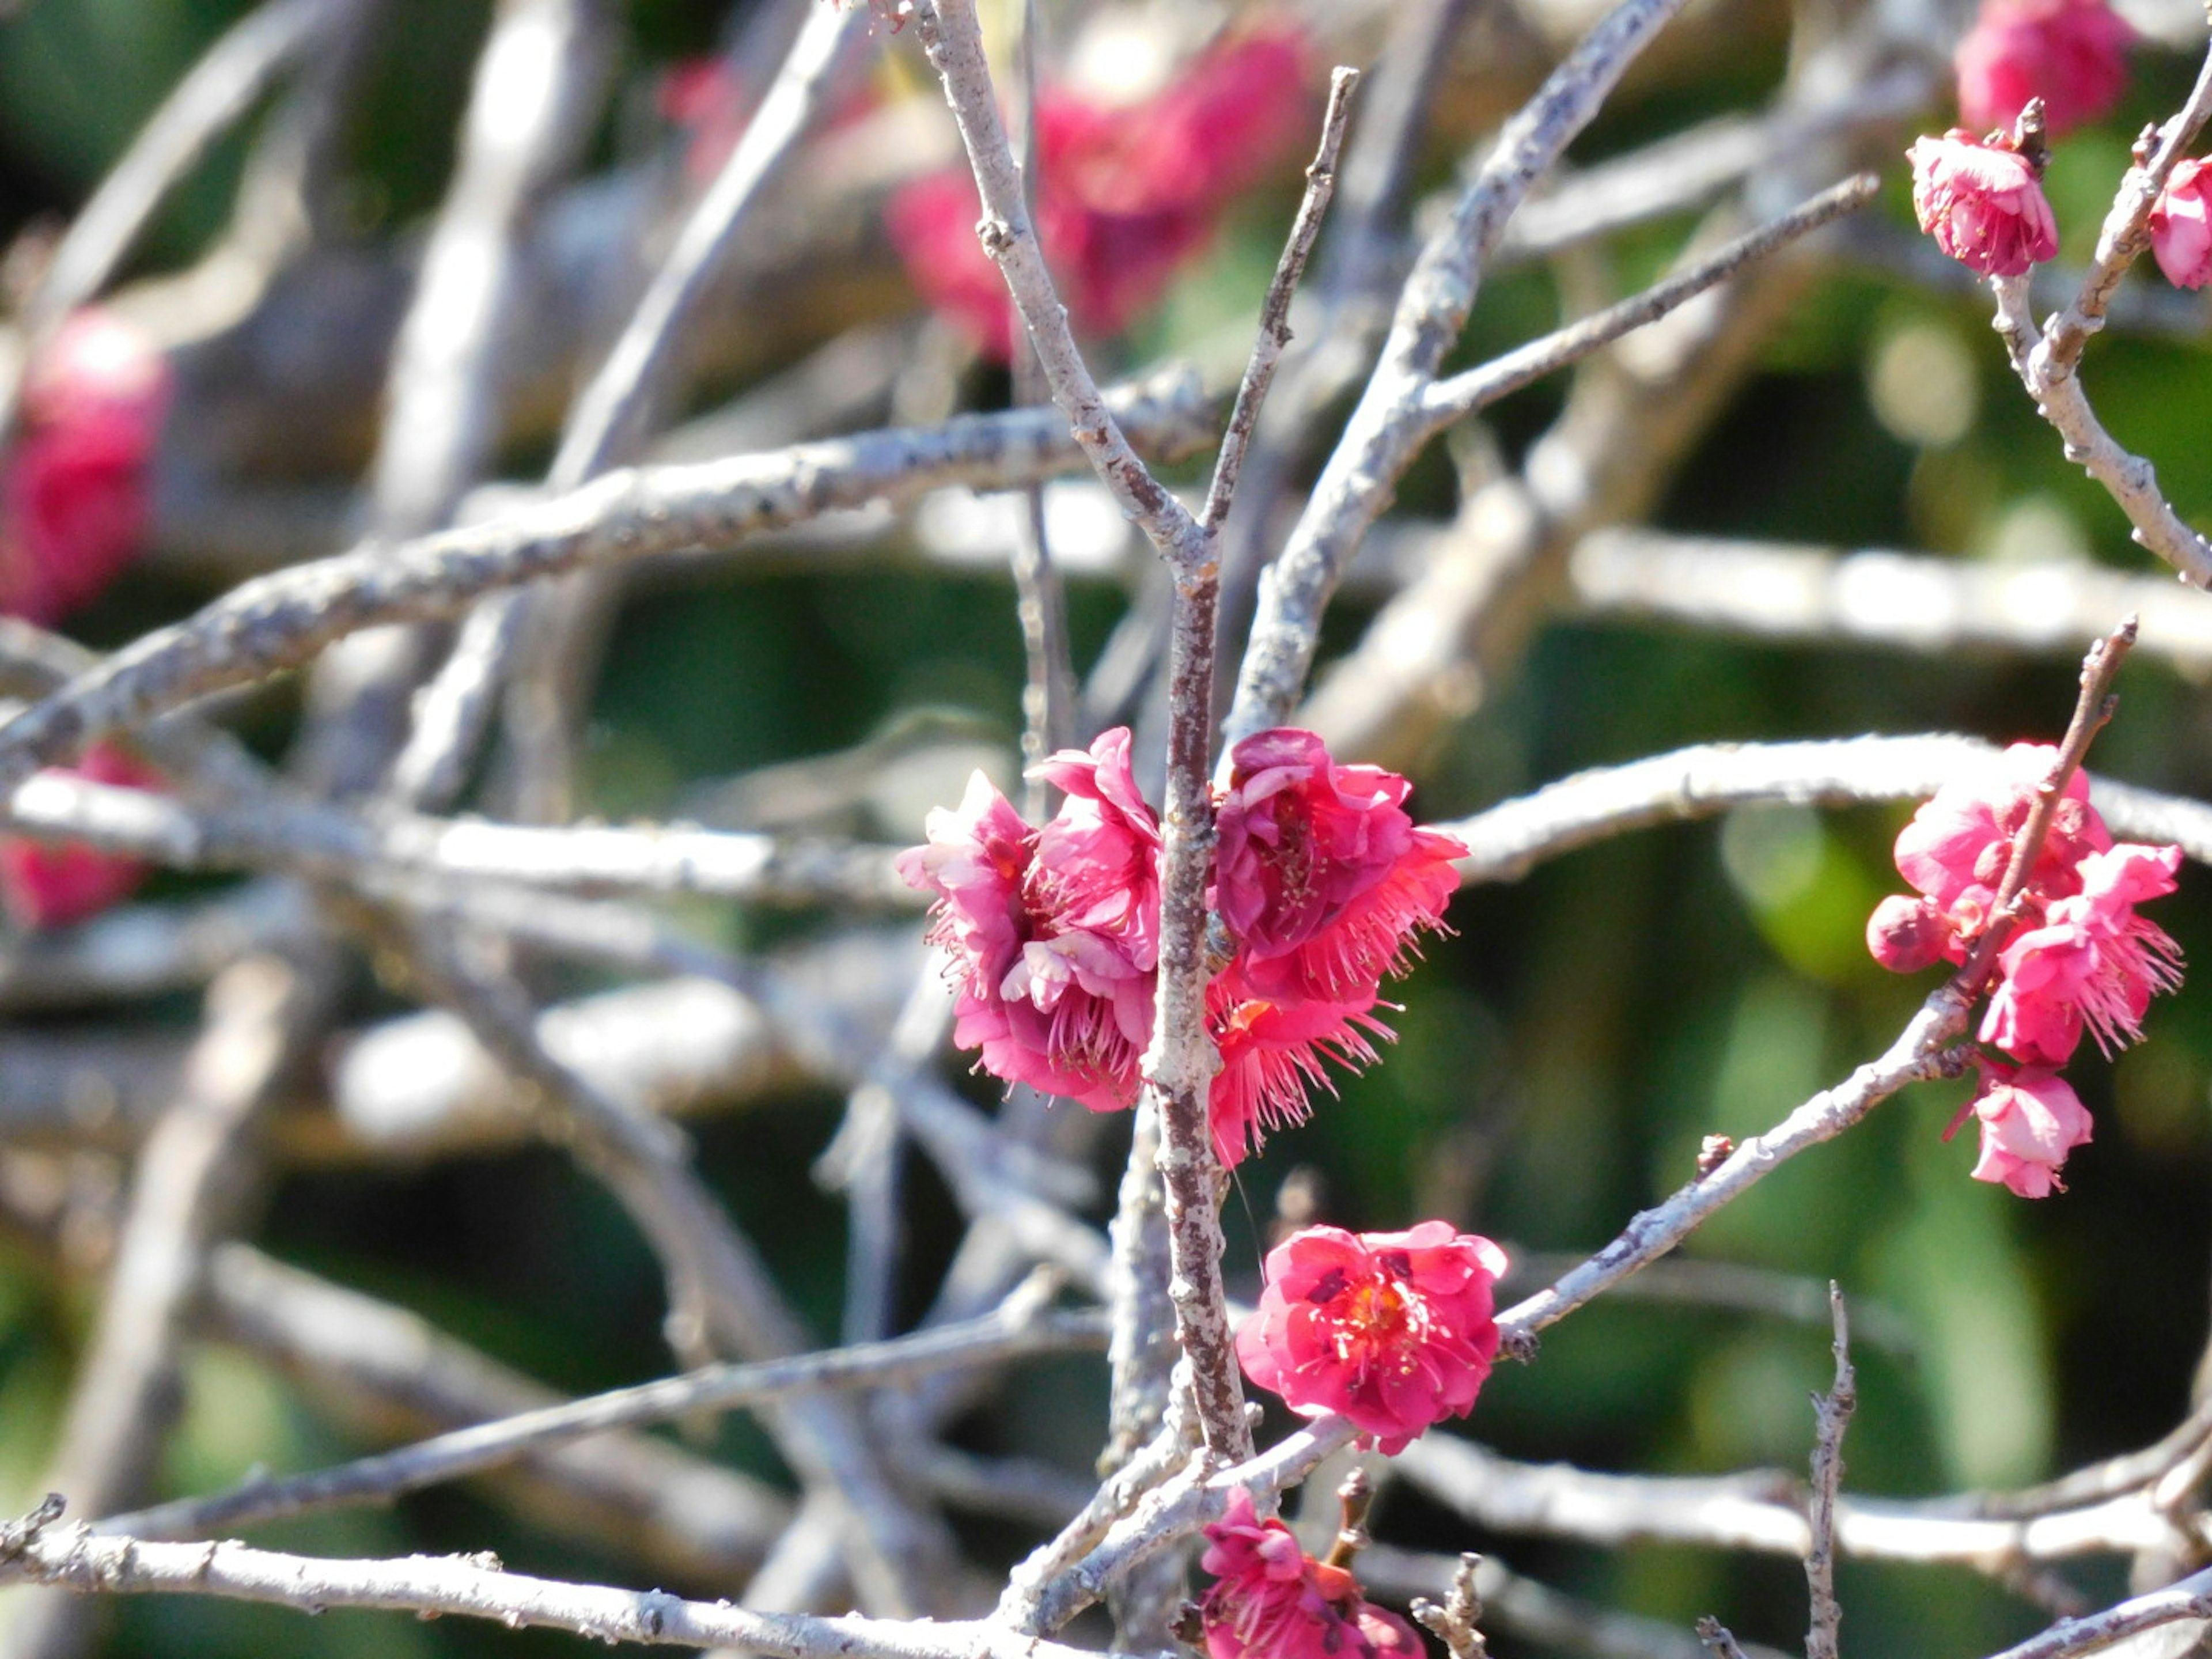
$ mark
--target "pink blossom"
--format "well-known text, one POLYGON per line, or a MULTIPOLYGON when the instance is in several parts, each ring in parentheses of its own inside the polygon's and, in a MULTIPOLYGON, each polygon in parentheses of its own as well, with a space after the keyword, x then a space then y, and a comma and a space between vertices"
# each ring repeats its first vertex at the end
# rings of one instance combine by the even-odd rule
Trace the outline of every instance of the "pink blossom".
MULTIPOLYGON (((129 896, 143 878, 147 867, 140 860, 103 851, 80 842, 44 842, 23 836, 0 835, 0 901, 18 926, 29 928, 60 927, 87 919, 129 896)), ((63 774, 120 787, 157 789, 162 786, 161 775, 115 745, 101 743, 91 746, 74 766, 57 769, 63 774)))
POLYGON ((1928 898, 1892 895, 1879 902, 1866 927, 1869 948, 1875 959, 1891 971, 1908 974, 1920 971, 1959 950, 1954 930, 1948 916, 1928 898))
POLYGON ((2091 1140, 2092 1120, 2073 1090, 2054 1071, 2042 1067, 2015 1068, 1999 1062, 1982 1060, 1982 1091, 1972 1105, 1980 1125, 1980 1153, 1972 1173, 1974 1179, 2002 1183, 2018 1196, 2039 1199, 2064 1189, 2059 1175, 2069 1150, 2091 1140))
POLYGON ((2032 164, 2008 144, 1982 141, 1956 127, 1940 138, 1922 137, 1907 153, 1914 174, 1913 203, 1921 228, 1934 236, 1944 254, 1988 276, 2024 274, 2033 264, 2054 258, 2059 247, 2055 218, 2032 164))
POLYGON ((2180 288, 2197 289, 2212 280, 2212 216, 2208 216, 2208 191, 2212 191, 2212 159, 2182 160, 2176 165, 2154 206, 2148 222, 2154 256, 2168 281, 2180 288))
MULTIPOLYGON (((1911 972, 1941 957, 1963 962, 1966 946, 1984 927, 2012 854, 2013 842, 2033 810, 2038 790, 2057 755, 2052 746, 2014 744, 2004 752, 1995 776, 1983 775, 1946 785, 1920 807, 1896 839, 1894 857, 1898 871, 1923 897, 1924 905, 1901 897, 1883 902, 1869 923, 1869 948, 1876 958, 1896 971, 1911 972)), ((2051 901, 2080 891, 2082 859, 2112 847, 2111 835, 2088 799, 2088 780, 2077 770, 2062 793, 2022 896, 2033 917, 2051 901)))
MULTIPOLYGON (((1047 88, 1037 100, 1039 179, 1035 216, 1038 236, 1077 329, 1094 336, 1117 332, 1163 294, 1176 270, 1204 249, 1223 209, 1273 166, 1304 131, 1307 49, 1304 35, 1291 29, 1260 29, 1220 45, 1197 59, 1180 79, 1141 105, 1106 106, 1060 88, 1047 88)), ((1011 355, 1014 319, 1004 281, 980 246, 975 228, 981 210, 971 178, 963 167, 915 180, 895 194, 887 208, 887 226, 910 277, 931 307, 969 332, 985 353, 1002 362, 1011 355)))
POLYGON ((1984 0, 1975 26, 1960 44, 1954 55, 1961 120, 1972 129, 2010 128, 2033 97, 2044 98, 2045 130, 2051 138, 2108 114, 2124 93, 2127 76, 2126 53, 2135 33, 2102 0, 1984 0))
POLYGON ((957 811, 932 811, 927 823, 927 844, 901 854, 897 868, 908 884, 939 895, 929 939, 949 952, 956 989, 956 1042, 981 1050, 981 1066, 991 1074, 1107 1111, 1133 1104, 1139 1085, 1138 1062, 1151 1032, 1158 950, 1159 836, 1156 819, 1138 793, 1130 769, 1127 728, 1103 733, 1089 751, 1061 751, 1038 769, 1069 797, 1059 815, 1033 831, 984 776, 975 775, 957 811))
POLYGON ((1411 788, 1405 778, 1375 767, 1336 765, 1318 735, 1294 728, 1277 728, 1247 738, 1231 751, 1231 781, 1217 810, 1216 873, 1210 897, 1235 942, 1246 981, 1258 995, 1370 1004, 1382 975, 1402 967, 1416 929, 1437 927, 1459 878, 1450 861, 1468 850, 1449 834, 1415 826, 1401 805, 1411 788))
POLYGON ((2124 843, 2081 860, 2079 892, 2051 903, 2040 926, 2023 929, 2008 940, 2000 956, 2000 980, 1982 1024, 1980 1037, 2021 1060, 2055 1066, 2069 1058, 2087 1027, 2106 1054, 2138 1039, 2150 996, 2178 987, 2182 975, 2179 946, 2160 927, 2135 915, 2136 904, 2174 891, 2181 849, 2124 843))
POLYGON ((1362 1440, 1393 1455, 1432 1423, 1468 1412, 1489 1373, 1499 1339, 1492 1317, 1493 1283, 1507 1270, 1504 1253, 1488 1239, 1455 1233, 1448 1223, 1431 1220, 1406 1232, 1357 1235, 1328 1225, 1304 1229, 1268 1253, 1260 1305, 1237 1331, 1236 1349, 1247 1375, 1306 1417, 1340 1413, 1362 1431, 1362 1440))
POLYGON ((169 398, 170 376, 166 362, 143 331, 109 312, 88 308, 69 318, 28 368, 21 387, 18 428, 0 473, 0 611, 48 626, 95 598, 136 555, 145 523, 149 472, 169 398))
POLYGON ((1219 1048, 1221 1066, 1210 1087, 1209 1115, 1217 1154, 1224 1168, 1234 1168, 1274 1129, 1305 1120, 1310 1114, 1309 1091, 1316 1086, 1334 1091, 1324 1061, 1357 1070, 1376 1060, 1370 1037, 1389 1037, 1389 1030, 1370 1014, 1375 998, 1341 1003, 1297 999, 1274 1000, 1256 995, 1244 977, 1241 963, 1232 963, 1208 988, 1208 1027, 1219 1048))
POLYGON ((1277 1519, 1260 1520, 1248 1489, 1233 1487, 1224 1519, 1204 1528, 1208 1543, 1200 1565, 1217 1578, 1199 1606, 1208 1659, 1419 1659, 1424 1648, 1405 1620, 1363 1600, 1357 1580, 1348 1570, 1306 1556, 1288 1527, 1277 1519))

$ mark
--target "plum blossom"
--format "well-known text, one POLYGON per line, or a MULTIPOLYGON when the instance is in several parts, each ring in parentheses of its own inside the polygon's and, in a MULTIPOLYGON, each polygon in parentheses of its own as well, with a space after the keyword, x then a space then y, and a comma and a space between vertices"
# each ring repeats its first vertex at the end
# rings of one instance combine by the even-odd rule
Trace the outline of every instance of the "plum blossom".
POLYGON ((1034 830, 980 772, 972 778, 959 810, 933 810, 927 821, 927 845, 901 854, 897 868, 910 885, 938 894, 930 939, 949 953, 956 990, 956 1042, 981 1051, 981 1065, 994 1075, 1107 1111, 1133 1104, 1139 1085, 1138 1062, 1150 1035, 1158 953, 1159 836, 1156 819, 1136 790, 1128 760, 1128 730, 1115 727, 1086 750, 1061 751, 1038 769, 1069 797, 1060 814, 1034 830))
POLYGON ((1389 1030, 1371 1015, 1375 997, 1346 1003, 1262 997, 1246 981, 1241 963, 1232 963, 1208 987, 1208 1027, 1219 1048, 1221 1067, 1211 1084, 1209 1117, 1217 1155, 1224 1168, 1234 1168, 1274 1129, 1304 1121, 1310 1115, 1310 1089, 1334 1090, 1324 1060, 1358 1070, 1376 1058, 1370 1037, 1389 1037, 1389 1030))
POLYGON ((166 361, 143 331, 110 312, 89 307, 69 317, 27 369, 21 392, 17 431, 0 466, 0 611, 48 626, 94 599, 137 555, 146 520, 149 470, 167 407, 171 377, 166 361))
POLYGON ((1260 1520, 1249 1490, 1233 1487, 1224 1519, 1204 1528, 1207 1544, 1200 1565, 1217 1577, 1199 1606, 1208 1659, 1419 1659, 1425 1650, 1404 1619, 1365 1601, 1351 1571, 1305 1555, 1289 1528, 1278 1519, 1260 1520))
POLYGON ((1382 976, 1401 969, 1417 929, 1440 927, 1444 908, 1460 879, 1450 861, 1467 854, 1465 845, 1442 831, 1416 826, 1401 807, 1411 788, 1404 778, 1379 768, 1334 763, 1322 740, 1311 732, 1281 727, 1248 737, 1231 751, 1231 778, 1217 811, 1218 864, 1210 897, 1236 944, 1246 982, 1261 994, 1371 1003, 1382 976))
POLYGON ((2106 1054, 2138 1040, 2150 996, 2178 987, 2181 975, 2179 947, 2160 927, 2135 914, 2136 904, 2175 891, 2181 849, 2123 843, 2080 861, 2081 891, 2051 903, 2041 925, 2016 933, 2000 952, 2000 980, 1981 1026, 1980 1037, 2023 1061, 2055 1066, 2069 1059, 2087 1027, 2106 1054))
POLYGON ((1236 1351, 1247 1375, 1306 1417, 1340 1413, 1362 1431, 1362 1441, 1393 1455, 1433 1423, 1468 1412, 1489 1373, 1499 1340, 1492 1317, 1494 1283, 1507 1269, 1504 1252, 1488 1239, 1457 1233, 1444 1221, 1429 1221, 1402 1233, 1354 1234, 1329 1225, 1305 1228, 1271 1251, 1265 1261, 1266 1285, 1256 1310, 1237 1328, 1236 1351))
MULTIPOLYGON (((1223 209, 1276 164, 1303 133, 1309 46, 1298 30, 1278 27, 1251 30, 1208 50, 1176 82, 1139 105, 1111 107, 1060 88, 1044 88, 1036 103, 1038 180, 1035 215, 1037 234, 1078 330, 1094 335, 1115 334, 1161 296, 1176 271, 1206 248, 1223 209)), ((958 167, 912 181, 887 206, 888 229, 913 282, 932 307, 962 327, 993 360, 1009 360, 1015 328, 1006 286, 975 237, 981 204, 971 176, 958 167)))
POLYGON ((1972 1173, 1974 1179, 2002 1183, 2020 1197, 2041 1198, 2064 1188, 2059 1175, 2069 1150, 2091 1140, 2092 1120, 2074 1091, 2051 1069, 2039 1066, 2015 1067, 1986 1059, 1980 1061, 1982 1089, 1972 1105, 1980 1127, 1980 1152, 1972 1173))
MULTIPOLYGON (((88 918, 128 897, 144 878, 147 866, 137 859, 106 852, 80 842, 45 842, 23 836, 0 836, 0 902, 19 927, 37 929, 64 927, 88 918)), ((101 742, 88 748, 76 764, 55 771, 99 783, 129 788, 157 789, 163 784, 160 775, 116 745, 101 742)))
POLYGON ((2118 102, 2127 83, 2126 54, 2135 31, 2101 0, 1984 0, 1974 27, 1960 43, 1954 58, 1961 120, 1972 129, 2009 128, 2033 97, 2044 99, 2045 130, 2051 137, 2104 117, 2118 102))
POLYGON ((1907 153, 1914 174, 1913 202, 1921 228, 1934 236, 1943 253, 1984 276, 2015 276, 2057 253, 2058 240, 2055 217, 2031 162, 2007 143, 1983 141, 1955 127, 1941 138, 1921 137, 1907 153))
POLYGON ((2188 159, 2178 162, 2154 204, 2148 222, 2153 254, 2163 274, 2177 287, 2198 289, 2212 280, 2212 213, 2208 213, 2208 193, 2212 193, 2212 159, 2188 159))
MULTIPOLYGON (((1870 953, 1894 972, 1916 972, 1939 959, 1963 962, 1967 946, 1986 925, 2011 857, 2013 842, 2033 808, 2037 790, 2057 757, 2054 746, 2014 744, 2003 751, 1996 777, 1982 776, 1948 784, 1921 806, 1896 839, 1894 855, 1898 871, 1921 896, 1916 900, 1899 896, 1883 901, 1869 922, 1870 953)), ((2081 890, 2080 865, 2085 857, 2112 847, 2110 832, 2089 800, 2088 780, 2077 771, 2070 777, 2055 807, 2048 832, 2023 890, 2023 901, 2033 918, 2051 901, 2081 890)))

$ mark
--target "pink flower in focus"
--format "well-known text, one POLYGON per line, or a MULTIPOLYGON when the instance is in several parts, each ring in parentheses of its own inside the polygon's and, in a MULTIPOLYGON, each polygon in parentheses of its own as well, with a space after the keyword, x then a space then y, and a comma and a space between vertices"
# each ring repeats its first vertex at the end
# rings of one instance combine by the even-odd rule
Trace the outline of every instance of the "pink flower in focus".
POLYGON ((25 373, 16 430, 0 474, 0 611, 48 626, 94 599, 137 555, 146 520, 149 471, 169 400, 170 374, 166 361, 143 331, 111 313, 88 308, 70 317, 25 373))
POLYGON ((1232 750, 1231 786, 1217 808, 1216 877, 1208 897, 1234 939, 1246 983, 1262 996, 1371 1004, 1382 976, 1401 967, 1417 928, 1437 928, 1459 878, 1451 863, 1468 848, 1442 831, 1416 827, 1401 806, 1411 787, 1404 778, 1376 767, 1335 765, 1322 739, 1311 732, 1280 727, 1247 738, 1232 750))
POLYGON ((2106 1054, 2138 1039, 2150 996, 2178 987, 2181 978, 2179 945, 2160 928, 2135 914, 2136 904, 2174 891, 2182 850, 2126 843, 2084 857, 2079 866, 2081 891, 2050 904, 2042 924, 2014 933, 2000 955, 2000 981, 1985 1014, 1979 1036, 2021 1060, 2051 1066, 2063 1064, 2076 1048, 2086 1025, 2106 1054))
MULTIPOLYGON (((1048 87, 1037 100, 1039 179, 1035 216, 1038 236, 1078 330, 1095 336, 1117 332, 1163 294, 1176 270, 1206 247, 1222 209, 1267 172, 1302 132, 1308 52, 1302 33, 1264 28, 1218 46, 1196 60, 1179 80, 1142 104, 1115 108, 1048 87)), ((1005 283, 976 239, 981 203, 965 167, 914 180, 894 195, 885 210, 889 230, 911 280, 932 307, 961 325, 994 361, 1010 357, 1015 323, 1005 283)))
POLYGON ((2034 264, 2054 258, 2059 246, 2055 217, 2030 162, 2008 145, 1984 142, 1955 127, 1941 138, 1922 137, 1907 153, 1914 174, 1913 203, 1921 228, 1934 236, 1943 253, 1984 276, 2017 276, 2034 264))
POLYGON ((927 845, 902 854, 896 866, 908 884, 939 895, 929 939, 950 953, 956 985, 956 1042, 981 1050, 981 1065, 994 1076, 1074 1099, 1095 1111, 1129 1106, 1138 1092, 1138 1060, 1150 1036, 1158 951, 1159 836, 1156 819, 1136 790, 1129 764, 1127 728, 1103 733, 1089 751, 1061 751, 1038 769, 1070 798, 1054 819, 1034 831, 979 772, 957 811, 933 811, 927 822, 927 845))
POLYGON ((1305 1556, 1289 1528, 1279 1520, 1260 1521, 1249 1490, 1232 1487, 1224 1518, 1205 1528, 1207 1546, 1200 1565, 1217 1578, 1199 1606, 1208 1659, 1418 1659, 1424 1650, 1407 1621, 1364 1601, 1351 1571, 1305 1556))
MULTIPOLYGON (((140 860, 102 851, 80 842, 48 842, 17 835, 0 836, 0 901, 18 926, 27 928, 60 927, 87 919, 129 896, 143 878, 147 867, 140 860)), ((119 748, 103 743, 92 745, 75 765, 55 770, 99 783, 129 788, 159 789, 164 782, 159 775, 119 748)))
POLYGON ((1328 1225, 1304 1229, 1269 1253, 1265 1264, 1266 1285, 1257 1309, 1237 1329, 1235 1346, 1246 1374, 1306 1417, 1340 1413, 1362 1431, 1362 1441, 1393 1455, 1432 1423, 1468 1412, 1490 1370, 1499 1340, 1492 1316, 1492 1285, 1507 1270, 1504 1254, 1487 1238, 1455 1234, 1448 1223, 1431 1220, 1405 1232, 1356 1235, 1328 1225))
POLYGON ((1221 1067, 1211 1084, 1209 1117, 1217 1155, 1224 1168, 1234 1168, 1274 1129, 1304 1121, 1311 1114, 1308 1091, 1315 1086, 1334 1091, 1324 1063, 1327 1060, 1356 1071, 1376 1058, 1370 1037, 1389 1037, 1389 1030, 1370 1013, 1376 999, 1345 1003, 1294 999, 1272 1000, 1254 994, 1239 963, 1232 963, 1208 988, 1208 1027, 1219 1048, 1221 1067))
POLYGON ((2148 221, 2153 253, 2162 272, 2176 287, 2195 289, 2212 280, 2212 215, 2208 215, 2208 191, 2212 191, 2212 159, 2193 159, 2178 162, 2154 204, 2148 221))
POLYGON ((2051 138, 2109 113, 2125 89, 2127 50, 2135 38, 2133 30, 2101 0, 1984 0, 1974 28, 1960 41, 1954 56, 1961 120, 1971 129, 2010 128, 2033 97, 2044 98, 2045 131, 2051 138))
MULTIPOLYGON (((1913 972, 1940 957, 1961 963, 1967 945, 1984 927, 2011 856, 2013 841, 2033 810, 2037 790, 2057 756, 2053 746, 2014 744, 2004 751, 1996 777, 1981 775, 1947 785, 1920 807, 1897 838, 1894 857, 1898 871, 1926 902, 1918 907, 1901 896, 1878 908, 1869 926, 1869 949, 1893 971, 1913 972)), ((2089 800, 2088 779, 2078 771, 2069 778, 2023 892, 2030 915, 2039 917, 2049 902, 2080 891, 2081 860, 2112 846, 2110 832, 2089 800)))
POLYGON ((2016 1068, 1985 1060, 1979 1062, 1983 1074, 1982 1091, 1972 1104, 1980 1126, 1980 1150, 1972 1178, 2004 1184, 2018 1196, 2039 1199, 2064 1189, 2058 1175, 2070 1150, 2092 1139, 2092 1119, 2075 1092, 2054 1071, 2041 1067, 2016 1068))

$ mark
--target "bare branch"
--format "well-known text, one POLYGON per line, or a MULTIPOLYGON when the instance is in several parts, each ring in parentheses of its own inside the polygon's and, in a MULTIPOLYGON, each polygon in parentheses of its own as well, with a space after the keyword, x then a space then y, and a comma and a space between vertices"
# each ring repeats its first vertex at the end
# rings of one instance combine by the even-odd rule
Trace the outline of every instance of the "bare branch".
POLYGON ((1806 1645, 1807 1659, 1838 1659, 1841 1612, 1834 1591, 1834 1562, 1838 1491, 1844 1468, 1840 1448, 1856 1402, 1855 1372, 1850 1358, 1848 1316, 1840 1288, 1831 1281, 1830 1296, 1833 1328, 1834 1382, 1829 1393, 1815 1401, 1819 1427, 1812 1462, 1812 1498, 1809 1514, 1810 1546, 1804 1559, 1812 1615, 1806 1645))

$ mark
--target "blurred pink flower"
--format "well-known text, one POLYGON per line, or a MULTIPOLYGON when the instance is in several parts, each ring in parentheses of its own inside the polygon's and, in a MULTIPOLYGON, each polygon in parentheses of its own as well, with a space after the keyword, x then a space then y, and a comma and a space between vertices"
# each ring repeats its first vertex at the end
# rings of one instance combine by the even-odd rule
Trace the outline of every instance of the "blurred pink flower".
POLYGON ((1352 1571, 1307 1557, 1287 1526, 1277 1519, 1260 1521, 1249 1490, 1232 1487, 1224 1518, 1205 1528, 1207 1546, 1200 1565, 1217 1577, 1199 1606, 1208 1659, 1420 1659, 1424 1648, 1408 1624, 1396 1615, 1365 1601, 1352 1571))
POLYGON ((15 434, 0 471, 0 611, 48 626, 97 597, 137 553, 147 515, 149 474, 168 403, 172 379, 165 359, 143 331, 109 312, 88 308, 70 317, 25 372, 15 434))
POLYGON ((2069 1150, 2092 1139, 2092 1120, 2075 1092, 2054 1071, 2041 1067, 2016 1068, 1988 1060, 1981 1060, 1982 1091, 1972 1105, 1980 1125, 1980 1151, 1972 1177, 2005 1185, 2018 1196, 2039 1199, 2065 1188, 2058 1176, 2069 1150))
POLYGON ((1985 276, 2016 276, 2057 254, 2059 240, 2054 216, 2031 163, 2007 144, 1986 143, 1956 127, 1940 138, 1922 137, 1907 153, 1914 173, 1913 203, 1921 228, 1934 236, 1943 253, 1985 276))
POLYGON ((2019 1060, 2045 1065, 2063 1065, 2076 1048, 2086 1025, 2106 1054, 2138 1040, 2150 996, 2178 987, 2182 975, 2179 945, 2160 928, 2135 914, 2136 904, 2174 891, 2182 849, 2123 843, 2081 860, 2081 891, 2051 903, 2041 925, 2015 933, 2000 954, 2000 981, 1984 1017, 1980 1036, 2019 1060))
POLYGON ((1328 1225, 1304 1229, 1268 1253, 1260 1305, 1236 1333, 1236 1352, 1248 1376, 1305 1416, 1341 1413, 1386 1455, 1395 1455, 1431 1424, 1468 1412, 1489 1373, 1499 1340, 1492 1316, 1492 1285, 1507 1270, 1504 1254, 1489 1239, 1455 1233, 1448 1223, 1431 1220, 1405 1232, 1356 1235, 1328 1225))
POLYGON ((2126 54, 2135 32, 2101 0, 1984 0, 1977 21, 1954 53, 1960 119, 1972 129, 2010 128, 2032 98, 2043 97, 2046 132, 2051 138, 2108 114, 2124 93, 2127 77, 2126 54))
POLYGON ((2167 280, 2178 287, 2196 289, 2212 281, 2212 214, 2208 214, 2208 191, 2212 191, 2212 159, 2188 159, 2178 162, 2155 203, 2148 221, 2154 256, 2167 280))
MULTIPOLYGON (((1101 106, 1063 89, 1046 88, 1037 106, 1038 180, 1035 216, 1038 236, 1077 329, 1092 336, 1116 333, 1163 295, 1176 270, 1204 249, 1225 205, 1268 172, 1302 134, 1309 51, 1304 34, 1292 27, 1256 29, 1218 45, 1193 63, 1180 79, 1143 103, 1124 107, 1101 106)), ((966 329, 987 355, 1002 362, 1011 356, 1014 317, 1004 280, 977 240, 980 198, 963 167, 915 180, 896 193, 886 208, 888 228, 912 281, 931 307, 966 329)))
POLYGON ((1335 765, 1321 738, 1308 731, 1279 727, 1246 738, 1231 751, 1231 781, 1217 810, 1216 873, 1211 897, 1236 945, 1245 981, 1257 995, 1371 1005, 1382 975, 1401 968, 1417 929, 1441 927, 1443 908, 1460 880, 1451 861, 1468 849, 1448 834, 1415 826, 1402 807, 1411 787, 1403 777, 1372 766, 1335 765))
POLYGON ((1254 994, 1238 963, 1233 963, 1208 986, 1208 1026, 1219 1048, 1221 1067, 1210 1085, 1209 1115, 1217 1154, 1224 1168, 1233 1168, 1265 1141, 1267 1132, 1305 1120, 1311 1114, 1308 1091, 1316 1086, 1334 1091, 1324 1063, 1327 1060, 1356 1071, 1376 1059, 1370 1036, 1389 1037, 1389 1030, 1370 1014, 1376 999, 1342 1003, 1296 999, 1272 1000, 1254 994))
POLYGON ((981 1066, 994 1076, 1074 1099, 1097 1111, 1132 1105, 1152 1017, 1159 909, 1158 823, 1134 787, 1126 727, 1103 733, 1088 751, 1061 751, 1038 769, 1070 797, 1058 816, 1035 831, 979 772, 957 811, 932 811, 927 823, 927 844, 901 854, 897 868, 910 885, 939 895, 929 939, 951 954, 956 984, 956 1042, 981 1050, 981 1066))
MULTIPOLYGON (((144 862, 129 856, 108 853, 79 842, 49 842, 16 835, 0 836, 0 900, 17 925, 28 928, 61 927, 86 919, 130 896, 147 873, 144 862)), ((164 782, 159 774, 114 744, 94 744, 76 764, 54 770, 98 783, 138 789, 160 789, 164 782)))

